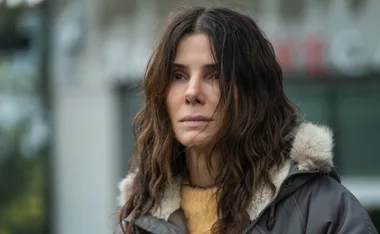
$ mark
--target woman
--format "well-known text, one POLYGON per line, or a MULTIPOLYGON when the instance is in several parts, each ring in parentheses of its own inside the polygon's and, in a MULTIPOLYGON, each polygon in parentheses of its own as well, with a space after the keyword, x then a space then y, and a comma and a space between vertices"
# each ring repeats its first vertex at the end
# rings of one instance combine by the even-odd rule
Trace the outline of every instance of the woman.
POLYGON ((338 175, 333 168, 332 151, 333 142, 330 130, 326 127, 301 122, 296 109, 284 93, 282 72, 271 45, 251 18, 225 8, 208 8, 197 7, 182 10, 171 19, 149 63, 144 81, 146 104, 136 117, 135 128, 137 137, 136 152, 132 159, 133 171, 120 183, 122 208, 120 218, 125 233, 268 233, 377 233, 364 209, 350 192, 341 185, 338 175))

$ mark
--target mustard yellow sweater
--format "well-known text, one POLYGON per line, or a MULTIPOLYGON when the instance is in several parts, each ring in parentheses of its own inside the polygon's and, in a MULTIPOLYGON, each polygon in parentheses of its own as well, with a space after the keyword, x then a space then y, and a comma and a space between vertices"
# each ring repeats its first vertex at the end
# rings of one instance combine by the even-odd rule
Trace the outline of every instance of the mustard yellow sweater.
POLYGON ((187 225, 189 230, 191 234, 210 234, 212 226, 216 223, 218 219, 217 214, 217 202, 215 194, 218 188, 208 188, 206 189, 194 187, 187 184, 183 184, 181 190, 181 206, 187 219, 187 225))

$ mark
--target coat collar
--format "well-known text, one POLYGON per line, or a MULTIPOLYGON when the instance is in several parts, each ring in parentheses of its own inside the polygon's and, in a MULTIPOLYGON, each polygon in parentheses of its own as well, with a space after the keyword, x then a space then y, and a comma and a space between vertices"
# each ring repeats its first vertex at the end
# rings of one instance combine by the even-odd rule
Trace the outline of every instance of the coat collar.
MULTIPOLYGON (((311 171, 316 170, 324 172, 329 172, 333 167, 332 153, 333 143, 332 131, 328 127, 307 123, 303 123, 294 130, 294 139, 290 155, 291 159, 287 160, 280 169, 272 169, 271 173, 273 182, 276 188, 276 195, 279 191, 281 185, 288 176, 291 170, 292 161, 296 162, 296 171, 311 171)), ((157 218, 166 220, 167 221, 170 215, 180 208, 181 201, 180 190, 182 181, 178 180, 176 183, 166 188, 161 202, 161 206, 151 211, 152 215, 157 218)), ((251 220, 255 220, 264 208, 273 201, 273 197, 268 186, 263 186, 261 190, 257 191, 254 195, 247 211, 251 220)), ((131 173, 119 183, 119 188, 121 193, 119 199, 119 205, 123 206, 129 198, 132 186, 136 173, 131 173)))

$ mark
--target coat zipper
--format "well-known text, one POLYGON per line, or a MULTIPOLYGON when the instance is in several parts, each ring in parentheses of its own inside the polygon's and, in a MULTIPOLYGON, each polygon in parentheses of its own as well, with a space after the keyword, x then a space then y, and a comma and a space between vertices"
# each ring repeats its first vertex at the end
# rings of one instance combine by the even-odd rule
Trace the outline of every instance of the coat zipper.
POLYGON ((316 174, 319 172, 317 171, 299 171, 287 177, 280 186, 278 191, 279 191, 275 196, 273 200, 260 212, 256 219, 246 226, 243 231, 242 234, 248 234, 251 230, 257 223, 261 218, 261 217, 269 207, 275 203, 279 194, 283 187, 286 181, 295 176, 301 175, 304 174, 316 174))

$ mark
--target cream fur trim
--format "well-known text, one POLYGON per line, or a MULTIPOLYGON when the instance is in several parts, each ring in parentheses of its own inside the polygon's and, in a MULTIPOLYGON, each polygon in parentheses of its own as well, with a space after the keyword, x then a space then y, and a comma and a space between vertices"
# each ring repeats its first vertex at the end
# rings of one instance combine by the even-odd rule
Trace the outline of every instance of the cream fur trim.
POLYGON ((282 183, 287 176, 289 172, 291 162, 289 159, 283 166, 280 170, 276 171, 272 170, 272 180, 276 188, 276 192, 272 198, 272 193, 269 187, 268 186, 264 186, 261 190, 255 194, 247 211, 250 217, 250 220, 253 220, 257 218, 263 209, 267 208, 266 207, 272 200, 277 194, 282 183))
POLYGON ((333 155, 332 151, 333 147, 333 140, 332 131, 328 127, 324 126, 320 126, 309 123, 302 123, 296 132, 291 152, 291 156, 298 164, 299 170, 319 170, 323 171, 328 172, 332 169, 333 165, 333 155))

